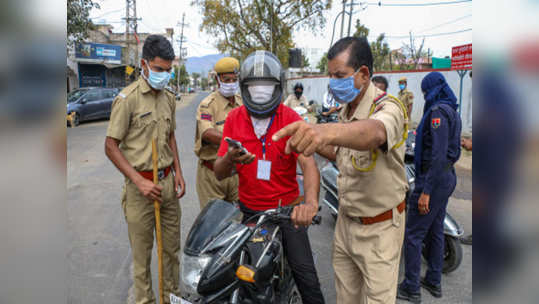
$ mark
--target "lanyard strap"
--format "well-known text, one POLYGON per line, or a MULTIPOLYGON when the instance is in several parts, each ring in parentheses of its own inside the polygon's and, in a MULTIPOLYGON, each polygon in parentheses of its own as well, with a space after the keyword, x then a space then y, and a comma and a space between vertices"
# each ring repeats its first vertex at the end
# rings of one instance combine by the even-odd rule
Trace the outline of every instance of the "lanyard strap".
POLYGON ((260 140, 262 144, 263 159, 265 160, 266 158, 266 140, 268 132, 271 127, 274 120, 276 114, 274 114, 271 119, 268 125, 267 129, 265 133, 260 139, 260 140))

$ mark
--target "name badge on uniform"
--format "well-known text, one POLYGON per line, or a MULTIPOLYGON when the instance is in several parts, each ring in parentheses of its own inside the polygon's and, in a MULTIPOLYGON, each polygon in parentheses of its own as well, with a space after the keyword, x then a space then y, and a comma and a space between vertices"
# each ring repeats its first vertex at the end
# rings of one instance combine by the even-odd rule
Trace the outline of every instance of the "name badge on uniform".
POLYGON ((271 161, 269 161, 260 159, 258 160, 257 169, 257 179, 269 181, 270 180, 271 166, 271 161))

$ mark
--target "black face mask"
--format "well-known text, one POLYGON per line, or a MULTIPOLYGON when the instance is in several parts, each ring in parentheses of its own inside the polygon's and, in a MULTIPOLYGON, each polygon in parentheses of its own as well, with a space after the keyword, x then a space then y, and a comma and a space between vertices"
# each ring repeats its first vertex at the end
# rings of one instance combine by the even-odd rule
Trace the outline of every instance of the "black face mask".
POLYGON ((298 100, 302 95, 302 92, 300 91, 295 91, 295 95, 298 100))

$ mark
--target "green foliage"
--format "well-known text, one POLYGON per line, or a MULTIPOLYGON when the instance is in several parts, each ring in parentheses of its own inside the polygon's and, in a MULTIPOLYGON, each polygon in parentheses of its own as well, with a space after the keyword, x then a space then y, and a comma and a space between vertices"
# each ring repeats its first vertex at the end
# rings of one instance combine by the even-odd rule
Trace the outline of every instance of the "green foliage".
POLYGON ((293 47, 292 32, 300 28, 308 28, 314 30, 324 28, 326 20, 322 13, 331 8, 331 0, 197 0, 193 0, 191 4, 199 7, 203 19, 200 30, 216 38, 216 46, 221 53, 228 53, 241 60, 251 53, 256 50, 267 50, 277 55, 283 66, 288 67, 288 50, 293 47))
MULTIPOLYGON (((385 70, 391 70, 390 59, 389 55, 390 53, 390 49, 388 44, 385 40, 385 34, 381 33, 375 41, 370 42, 371 51, 373 56, 373 68, 375 72, 385 70)), ((356 22, 356 30, 353 36, 356 37, 363 37, 367 38, 370 32, 370 30, 357 19, 356 22)))
POLYGON ((175 87, 178 83, 178 78, 179 76, 180 86, 183 87, 189 85, 189 75, 186 70, 185 65, 183 65, 179 67, 178 66, 174 66, 174 78, 171 78, 169 84, 175 87))
POLYGON ((310 67, 310 64, 308 58, 302 54, 302 67, 305 68, 310 67))
POLYGON ((200 73, 197 73, 195 72, 191 74, 191 78, 193 79, 194 87, 198 87, 199 83, 199 80, 201 76, 200 73))
POLYGON ((209 83, 208 78, 204 77, 202 77, 201 80, 201 86, 202 90, 207 90, 207 89, 209 85, 209 83))
POLYGON ((352 35, 355 37, 363 37, 367 38, 369 34, 370 30, 364 25, 361 24, 360 19, 357 19, 356 22, 356 26, 355 24, 356 29, 355 33, 352 35))
POLYGON ((327 51, 323 56, 318 63, 316 68, 320 70, 320 73, 326 74, 327 72, 327 62, 328 64, 327 51))
POLYGON ((88 37, 88 30, 93 29, 94 25, 89 18, 89 13, 92 8, 100 8, 99 4, 95 3, 91 0, 67 0, 67 39, 68 45, 72 45, 76 43, 81 42, 88 37))

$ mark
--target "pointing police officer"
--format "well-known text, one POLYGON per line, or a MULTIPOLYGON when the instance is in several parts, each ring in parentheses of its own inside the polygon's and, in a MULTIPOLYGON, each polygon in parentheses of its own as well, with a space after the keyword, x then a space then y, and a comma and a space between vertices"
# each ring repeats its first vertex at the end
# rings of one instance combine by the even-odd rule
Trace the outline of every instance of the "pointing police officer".
POLYGON ((160 206, 163 243, 164 287, 165 299, 168 303, 170 293, 179 294, 179 264, 178 255, 180 248, 180 223, 181 215, 179 200, 185 193, 185 184, 181 169, 175 135, 175 96, 164 88, 169 82, 174 52, 171 44, 164 36, 150 34, 144 43, 142 54, 142 72, 140 78, 122 90, 113 102, 110 120, 106 135, 105 152, 108 157, 125 177, 125 183, 122 196, 122 207, 125 214, 133 259, 133 268, 135 299, 136 304, 155 303, 155 296, 153 292, 150 269, 155 223, 153 200, 159 200, 160 206), (158 155, 158 184, 153 184, 152 157, 152 139, 156 139, 158 155))
POLYGON ((336 279, 337 303, 395 303, 398 272, 405 225, 404 202, 407 186, 404 167, 404 138, 407 127, 407 111, 401 102, 374 86, 371 81, 373 61, 371 50, 366 38, 347 37, 338 41, 328 52, 328 71, 330 79, 330 90, 338 102, 345 105, 339 115, 340 123, 314 125, 299 121, 282 129, 272 137, 277 141, 286 136, 291 136, 287 143, 287 150, 310 155, 316 152, 331 160, 336 160, 340 173, 338 178, 339 196, 339 216, 336 225, 333 254, 333 265, 336 279))
POLYGON ((405 237, 405 279, 398 289, 398 298, 415 303, 421 303, 420 284, 436 298, 442 297, 441 282, 441 274, 443 263, 444 242, 443 225, 449 197, 456 187, 456 177, 454 164, 460 156, 461 119, 456 111, 457 107, 456 98, 442 74, 438 72, 431 72, 422 80, 421 87, 425 98, 424 113, 417 130, 415 150, 415 160, 416 174, 415 187, 409 198, 409 211, 405 237), (420 280, 420 269, 423 244, 427 253, 428 270, 424 278, 420 280))
POLYGON ((399 82, 399 91, 398 96, 399 100, 403 102, 403 103, 407 108, 408 112, 408 116, 410 116, 412 111, 413 104, 413 100, 414 96, 412 92, 407 89, 407 78, 403 76, 399 79, 398 84, 399 82))
POLYGON ((238 200, 238 179, 237 175, 232 176, 221 181, 217 180, 213 171, 213 166, 214 162, 217 158, 218 149, 222 139, 222 133, 225 121, 228 114, 233 109, 242 105, 242 101, 238 91, 238 75, 240 66, 237 59, 230 57, 226 57, 219 60, 214 67, 216 81, 218 85, 218 89, 212 93, 199 104, 197 114, 197 121, 195 139, 195 154, 199 157, 199 161, 197 171, 197 191, 201 210, 212 199, 221 199, 232 202, 238 200))

